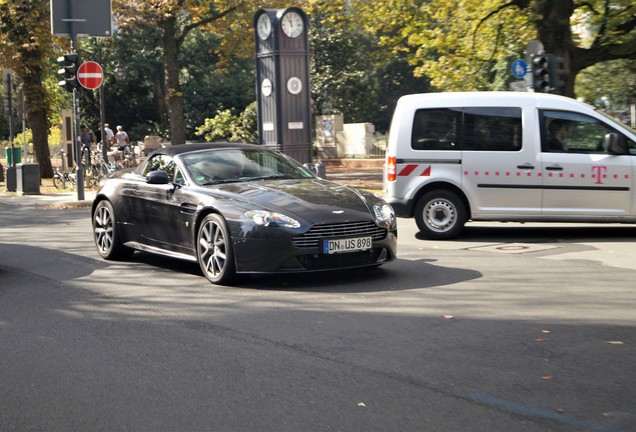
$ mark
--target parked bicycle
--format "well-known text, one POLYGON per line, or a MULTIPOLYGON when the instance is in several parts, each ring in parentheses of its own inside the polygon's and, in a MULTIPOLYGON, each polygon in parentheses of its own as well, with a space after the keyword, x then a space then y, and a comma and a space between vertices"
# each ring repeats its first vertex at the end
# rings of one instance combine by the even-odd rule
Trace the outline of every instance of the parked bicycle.
POLYGON ((91 179, 92 183, 96 185, 99 184, 100 180, 111 175, 116 169, 113 165, 109 164, 102 156, 102 154, 98 152, 94 152, 91 163, 85 168, 86 177, 91 179))
POLYGON ((62 163, 62 171, 56 166, 54 169, 53 180, 53 184, 56 189, 66 189, 68 183, 74 187, 77 181, 76 178, 76 174, 73 172, 68 172, 66 169, 66 153, 62 150, 61 150, 53 156, 61 155, 62 163))

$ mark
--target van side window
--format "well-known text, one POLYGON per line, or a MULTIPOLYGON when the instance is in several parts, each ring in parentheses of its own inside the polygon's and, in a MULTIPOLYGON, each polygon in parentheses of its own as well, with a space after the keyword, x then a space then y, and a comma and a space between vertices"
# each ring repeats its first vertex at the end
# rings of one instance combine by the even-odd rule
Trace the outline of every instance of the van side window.
POLYGON ((460 109, 446 108, 444 109, 421 109, 416 111, 414 118, 412 134, 411 147, 415 150, 458 150, 457 131, 460 115, 460 109))
POLYGON ((462 148, 466 150, 497 151, 517 151, 521 149, 522 135, 521 108, 515 107, 470 107, 464 109, 463 129, 464 137, 462 148))
POLYGON ((543 110, 541 114, 542 151, 547 152, 560 152, 575 153, 598 154, 606 154, 607 150, 604 146, 604 139, 605 135, 611 132, 618 133, 621 139, 626 139, 626 137, 615 130, 608 125, 594 118, 582 114, 563 111, 553 111, 543 110))

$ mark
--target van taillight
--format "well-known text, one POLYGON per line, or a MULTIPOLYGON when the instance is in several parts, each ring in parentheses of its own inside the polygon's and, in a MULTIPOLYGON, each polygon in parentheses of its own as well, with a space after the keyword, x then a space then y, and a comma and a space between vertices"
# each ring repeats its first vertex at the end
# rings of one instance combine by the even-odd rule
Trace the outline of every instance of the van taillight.
POLYGON ((387 181, 395 181, 396 179, 396 157, 392 156, 388 156, 387 159, 386 169, 387 181))

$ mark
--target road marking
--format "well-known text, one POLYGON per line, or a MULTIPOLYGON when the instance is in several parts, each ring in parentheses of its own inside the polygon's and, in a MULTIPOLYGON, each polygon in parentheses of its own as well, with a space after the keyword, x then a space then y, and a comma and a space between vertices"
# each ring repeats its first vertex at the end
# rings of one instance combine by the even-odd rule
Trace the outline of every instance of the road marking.
POLYGON ((475 401, 500 408, 504 410, 521 414, 544 418, 587 430, 602 432, 621 432, 620 430, 609 426, 585 420, 580 419, 564 414, 553 411, 542 409, 500 398, 481 393, 473 393, 467 396, 475 401))
POLYGON ((512 254, 518 254, 550 250, 559 248, 562 246, 557 246, 544 244, 530 243, 499 243, 465 248, 465 250, 474 250, 512 254))

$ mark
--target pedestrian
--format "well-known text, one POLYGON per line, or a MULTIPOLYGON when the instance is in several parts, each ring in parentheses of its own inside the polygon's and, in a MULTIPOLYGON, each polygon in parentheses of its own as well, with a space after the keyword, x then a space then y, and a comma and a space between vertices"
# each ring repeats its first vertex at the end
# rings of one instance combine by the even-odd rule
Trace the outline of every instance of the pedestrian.
POLYGON ((81 126, 80 129, 81 154, 81 159, 86 166, 90 165, 91 155, 91 146, 93 143, 93 137, 89 134, 88 130, 85 126, 81 126))
POLYGON ((80 131, 80 138, 81 144, 90 147, 93 141, 91 136, 88 131, 88 130, 85 126, 81 126, 80 131))
POLYGON ((105 143, 107 149, 110 148, 113 144, 114 137, 114 133, 112 129, 109 128, 109 124, 105 122, 104 127, 105 139, 104 143, 105 143))
POLYGON ((128 134, 124 131, 122 125, 116 126, 117 132, 114 136, 118 151, 122 151, 129 150, 130 142, 128 134))

